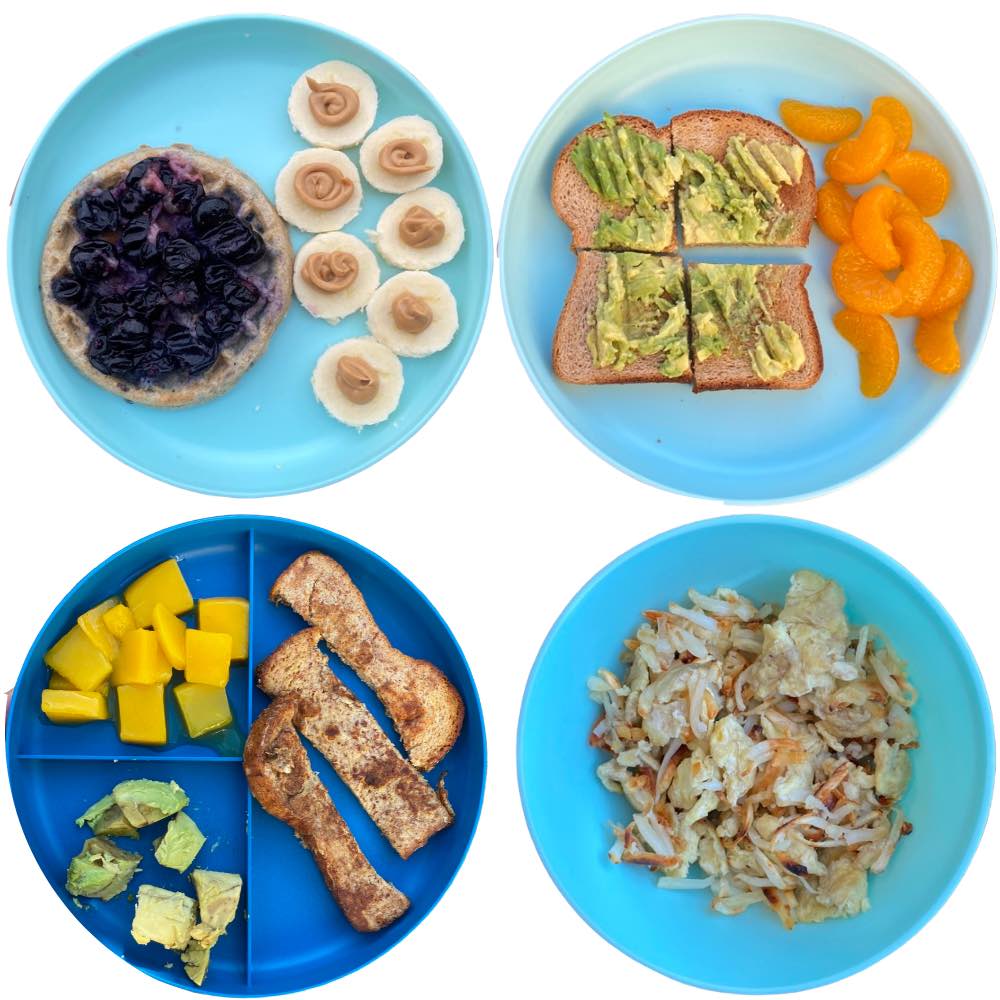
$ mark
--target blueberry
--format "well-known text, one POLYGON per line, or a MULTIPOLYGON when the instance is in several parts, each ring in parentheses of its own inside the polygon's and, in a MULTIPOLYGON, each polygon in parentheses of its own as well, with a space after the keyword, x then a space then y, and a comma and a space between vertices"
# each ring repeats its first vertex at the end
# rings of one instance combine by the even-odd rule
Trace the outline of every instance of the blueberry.
POLYGON ((201 296, 199 288, 195 280, 189 277, 166 277, 162 283, 163 293, 172 304, 186 309, 197 305, 201 296))
POLYGON ((215 338, 199 325, 191 328, 176 325, 167 331, 165 338, 166 347, 178 365, 190 375, 198 375, 212 366, 218 357, 219 346, 215 338))
POLYGON ((94 236, 117 229, 119 219, 118 205, 111 191, 105 189, 83 196, 76 204, 76 215, 77 225, 83 233, 94 236))
POLYGON ((259 300, 259 292, 252 286, 237 277, 225 284, 222 294, 222 298, 226 305, 242 314, 251 308, 259 300))
POLYGON ((181 181, 174 184, 164 201, 164 205, 167 210, 176 214, 189 215, 193 212, 196 205, 204 196, 204 189, 199 181, 181 181))
POLYGON ((221 296, 226 285, 238 276, 236 272, 230 265, 222 263, 210 263, 202 270, 202 282, 206 290, 210 294, 221 296))
POLYGON ((101 328, 117 324, 125 318, 127 311, 125 301, 117 297, 100 297, 94 302, 90 315, 91 323, 96 327, 101 328))
POLYGON ((123 255, 132 260, 139 261, 145 252, 146 246, 149 242, 150 217, 146 215, 140 215, 128 222, 122 231, 120 238, 119 246, 123 255))
POLYGON ((71 275, 64 275, 53 279, 51 286, 51 292, 56 301, 65 305, 85 305, 89 295, 89 289, 81 280, 71 275))
POLYGON ((193 223, 197 233, 204 234, 233 217, 233 210, 228 201, 220 197, 205 197, 198 202, 193 214, 193 223))
POLYGON ((117 345, 123 349, 131 349, 134 353, 144 350, 148 345, 150 337, 150 332, 148 324, 137 317, 127 316, 108 331, 107 335, 110 343, 117 345))
POLYGON ((162 249, 161 254, 164 267, 174 276, 182 276, 190 274, 200 262, 201 255, 197 246, 188 240, 181 238, 174 238, 165 243, 162 249))
POLYGON ((117 269, 119 263, 116 249, 114 245, 104 240, 86 240, 75 245, 70 252, 70 264, 75 275, 83 281, 96 282, 101 280, 117 269))
POLYGON ((151 189, 135 187, 126 187, 119 198, 119 207, 121 215, 126 218, 131 218, 149 209, 160 200, 161 195, 151 189))
POLYGON ((150 348, 136 358, 133 364, 133 371, 138 381, 143 382, 156 382, 160 381, 177 368, 177 360, 170 352, 165 342, 161 341, 153 344, 150 348))
POLYGON ((137 187, 151 169, 156 169, 157 173, 161 173, 160 168, 165 167, 167 162, 163 157, 149 157, 140 161, 133 166, 126 175, 125 182, 128 187, 137 187))
POLYGON ((204 312, 203 316, 205 328, 220 342, 224 341, 238 333, 242 325, 241 314, 223 303, 213 303, 204 312))
POLYGON ((121 377, 132 371, 133 359, 131 355, 117 350, 112 346, 106 336, 98 334, 91 338, 88 347, 88 359, 94 368, 105 375, 121 377))
POLYGON ((231 264, 249 264, 259 259, 264 251, 263 242, 257 233, 240 220, 234 218, 222 223, 203 235, 202 242, 209 253, 231 264))
POLYGON ((144 319, 154 318, 166 304, 168 297, 163 289, 154 283, 147 283, 132 288, 126 293, 125 300, 129 310, 137 316, 144 319))

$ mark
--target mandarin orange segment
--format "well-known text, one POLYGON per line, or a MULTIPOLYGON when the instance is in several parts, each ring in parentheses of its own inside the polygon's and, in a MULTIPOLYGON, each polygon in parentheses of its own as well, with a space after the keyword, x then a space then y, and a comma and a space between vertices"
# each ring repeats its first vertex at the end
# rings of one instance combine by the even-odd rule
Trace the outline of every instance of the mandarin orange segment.
POLYGON ((896 140, 896 134, 889 119, 876 114, 870 117, 857 137, 844 140, 830 150, 825 157, 826 172, 832 178, 846 184, 863 184, 871 180, 881 172, 892 155, 896 140))
POLYGON ((841 183, 833 180, 828 180, 817 190, 817 203, 816 220, 822 232, 831 240, 839 244, 849 242, 852 238, 851 222, 855 206, 855 200, 841 183))
POLYGON ((860 313, 850 309, 843 309, 836 314, 833 321, 836 329, 858 352, 858 358, 861 393, 869 398, 879 397, 887 391, 896 376, 899 360, 899 349, 893 329, 883 316, 860 313))
POLYGON ((789 99, 781 102, 779 108, 781 118, 788 129, 799 137, 808 141, 827 143, 838 142, 853 134, 862 123, 862 115, 858 110, 848 107, 835 107, 813 104, 789 99))
POLYGON ((896 137, 894 150, 897 154, 904 151, 908 148, 912 138, 913 126, 911 117, 907 108, 901 101, 894 97, 888 96, 879 96, 873 101, 871 111, 888 119, 892 125, 896 137))
POLYGON ((922 308, 938 284, 942 276, 945 263, 945 252, 941 241, 932 227, 919 216, 905 214, 896 217, 892 223, 892 233, 901 258, 901 269, 894 283, 902 296, 902 302, 889 312, 896 316, 913 316, 922 308))
POLYGON ((945 258, 944 267, 940 278, 933 291, 916 313, 920 317, 936 316, 963 303, 971 290, 974 274, 971 262, 960 246, 949 240, 941 240, 945 258))
POLYGON ((940 212, 947 200, 951 186, 951 178, 946 166, 936 157, 923 151, 909 150, 891 157, 885 165, 885 171, 891 180, 916 204, 922 215, 932 216, 940 212))
POLYGON ((881 270, 891 270, 899 267, 901 263, 900 253, 895 243, 892 228, 893 221, 897 216, 909 214, 919 218, 920 214, 915 205, 907 197, 889 185, 878 185, 865 191, 857 201, 851 222, 851 233, 858 248, 881 270))
POLYGON ((916 352, 921 362, 931 370, 944 375, 956 374, 961 365, 961 351, 955 332, 955 325, 959 312, 959 307, 954 307, 937 316, 924 318, 919 322, 914 342, 916 352))
POLYGON ((892 312, 903 304, 903 292, 873 264, 852 241, 841 245, 834 257, 831 269, 831 279, 835 293, 845 305, 856 312, 875 315, 892 312))

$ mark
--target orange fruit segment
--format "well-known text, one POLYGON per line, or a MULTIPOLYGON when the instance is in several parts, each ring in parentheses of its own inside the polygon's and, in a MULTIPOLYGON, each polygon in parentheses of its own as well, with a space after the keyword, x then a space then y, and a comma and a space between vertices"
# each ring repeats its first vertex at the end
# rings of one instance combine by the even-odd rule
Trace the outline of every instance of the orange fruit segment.
POLYGON ((974 274, 971 262, 960 246, 950 240, 941 240, 945 259, 941 276, 933 291, 916 313, 920 317, 936 316, 963 303, 971 290, 974 274))
POLYGON ((901 270, 894 283, 902 296, 902 302, 889 312, 896 316, 914 316, 924 305, 941 279, 945 263, 945 252, 941 241, 932 227, 919 216, 904 214, 895 218, 892 223, 892 234, 901 256, 901 270))
POLYGON ((950 174, 944 164, 936 157, 923 151, 909 150, 891 157, 885 165, 885 171, 893 182, 913 201, 924 216, 932 216, 940 212, 947 200, 951 186, 950 174))
POLYGON ((853 134, 862 123, 862 115, 858 110, 848 107, 835 107, 813 104, 789 99, 781 102, 779 106, 780 115, 787 128, 797 136, 808 141, 827 143, 839 142, 853 134))
POLYGON ((877 315, 892 312, 903 304, 903 292, 872 263, 852 241, 840 246, 834 258, 831 269, 831 278, 834 290, 838 297, 849 309, 860 313, 877 315))
POLYGON ((833 321, 836 329, 858 352, 858 358, 861 393, 868 398, 877 398, 886 392, 897 374, 899 359, 898 345, 892 327, 883 316, 860 313, 850 309, 843 309, 836 314, 833 321))
MULTIPOLYGON (((890 121, 881 115, 875 114, 870 117, 857 137, 844 140, 828 151, 825 160, 826 171, 831 178, 846 184, 863 184, 871 180, 882 171, 893 152, 896 141, 896 134, 890 121)), ((900 156, 910 155, 905 153, 900 156)))
POLYGON ((876 185, 863 193, 857 200, 851 222, 851 233, 858 248, 882 271, 898 268, 901 263, 900 253, 895 243, 892 228, 893 221, 897 216, 909 214, 919 218, 920 214, 915 205, 907 197, 889 185, 876 185))
POLYGON ((849 242, 852 238, 851 222, 855 207, 855 200, 840 182, 828 179, 817 191, 817 203, 816 220, 822 232, 831 240, 839 244, 849 242))
POLYGON ((914 342, 916 352, 921 362, 931 370, 944 375, 956 374, 961 365, 961 351, 955 332, 955 325, 959 312, 959 307, 954 307, 939 315, 925 318, 919 322, 914 342))
POLYGON ((896 137, 894 150, 897 154, 904 151, 908 148, 912 138, 913 126, 911 117, 907 108, 899 99, 891 96, 879 96, 873 101, 871 110, 872 114, 878 114, 888 119, 892 125, 896 137))

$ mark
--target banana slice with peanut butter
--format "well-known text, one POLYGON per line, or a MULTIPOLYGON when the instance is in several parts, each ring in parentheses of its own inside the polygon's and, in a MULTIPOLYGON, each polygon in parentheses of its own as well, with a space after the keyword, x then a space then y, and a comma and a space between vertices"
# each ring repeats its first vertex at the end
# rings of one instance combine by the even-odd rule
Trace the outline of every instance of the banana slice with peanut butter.
POLYGON ((442 190, 430 187, 402 195, 389 205, 382 214, 373 237, 379 251, 387 262, 405 270, 430 270, 451 260, 458 252, 464 240, 465 232, 462 214, 454 198, 442 190))
POLYGON ((418 116, 404 116, 392 120, 374 131, 363 142, 360 152, 361 169, 366 180, 378 190, 389 193, 405 193, 425 186, 430 183, 440 170, 443 162, 443 144, 440 134, 432 123, 418 116))
POLYGON ((316 235, 299 250, 294 263, 293 286, 299 302, 313 316, 335 323, 366 305, 379 285, 380 271, 377 259, 371 249, 355 236, 341 231, 316 235))
POLYGON ((423 357, 444 349, 450 344, 458 328, 458 315, 456 301, 447 283, 435 275, 420 271, 404 271, 392 277, 379 287, 369 301, 366 312, 369 330, 376 339, 397 354, 406 357, 423 357))
POLYGON ((296 152, 277 176, 275 188, 275 205, 280 215, 290 224, 306 232, 328 232, 340 229, 358 215, 362 204, 362 188, 357 168, 344 153, 333 149, 315 148, 296 152))
POLYGON ((312 376, 312 386, 317 399, 333 417, 347 425, 360 428, 382 422, 388 418, 398 405, 404 381, 402 364, 393 352, 371 337, 349 339, 332 346, 326 350, 317 363, 312 376))
POLYGON ((288 112, 293 129, 312 145, 340 149, 358 145, 373 125, 378 106, 378 94, 374 81, 367 73, 355 65, 341 61, 329 61, 313 67, 301 75, 293 86, 288 103, 288 112))

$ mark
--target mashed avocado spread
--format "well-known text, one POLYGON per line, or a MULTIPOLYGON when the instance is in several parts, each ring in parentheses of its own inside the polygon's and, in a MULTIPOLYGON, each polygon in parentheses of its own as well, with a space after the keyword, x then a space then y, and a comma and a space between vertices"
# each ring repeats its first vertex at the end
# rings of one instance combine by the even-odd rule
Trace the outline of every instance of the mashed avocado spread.
POLYGON ((638 253, 605 253, 605 267, 599 278, 595 324, 587 339, 594 366, 619 371, 640 358, 662 353, 664 358, 658 369, 665 377, 680 377, 690 369, 687 330, 687 310, 683 288, 683 267, 679 259, 638 253))

